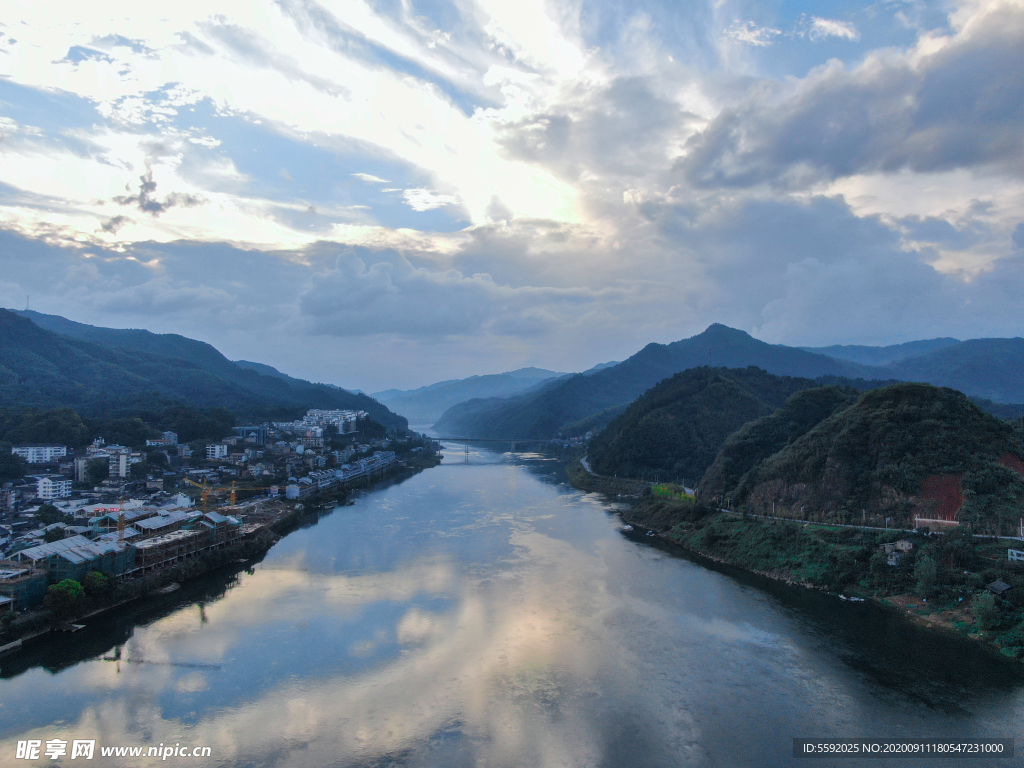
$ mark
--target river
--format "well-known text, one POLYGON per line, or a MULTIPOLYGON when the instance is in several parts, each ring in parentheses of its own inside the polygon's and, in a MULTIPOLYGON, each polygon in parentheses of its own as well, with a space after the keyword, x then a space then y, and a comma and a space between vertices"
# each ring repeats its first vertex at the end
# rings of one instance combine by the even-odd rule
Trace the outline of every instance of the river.
POLYGON ((210 747, 209 759, 170 757, 165 763, 234 766, 489 766, 722 766, 1010 765, 1013 760, 795 760, 792 737, 1014 737, 1024 721, 1024 680, 1016 667, 970 644, 920 629, 871 604, 853 604, 682 556, 645 538, 623 535, 613 502, 569 487, 558 460, 448 444, 443 465, 363 493, 288 535, 247 571, 214 573, 123 613, 0 659, 0 765, 30 764, 14 758, 18 740, 97 740, 95 760, 59 760, 59 765, 152 765, 155 759, 99 757, 99 746, 170 745, 210 747))

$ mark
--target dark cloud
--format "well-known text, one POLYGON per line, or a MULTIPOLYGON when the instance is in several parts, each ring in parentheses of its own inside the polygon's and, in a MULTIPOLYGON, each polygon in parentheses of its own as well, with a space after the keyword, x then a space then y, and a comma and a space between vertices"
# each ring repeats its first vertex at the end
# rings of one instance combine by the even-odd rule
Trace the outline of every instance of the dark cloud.
POLYGON ((173 207, 194 207, 202 204, 206 201, 200 196, 181 193, 173 193, 167 196, 161 201, 154 196, 157 186, 150 168, 146 173, 140 176, 140 186, 138 194, 113 197, 113 201, 122 205, 137 205, 138 209, 155 217, 173 207))
POLYGON ((971 23, 946 45, 929 54, 878 53, 850 71, 836 60, 798 83, 760 89, 741 106, 723 110, 704 131, 689 139, 687 155, 676 168, 690 183, 700 187, 743 187, 763 183, 793 187, 816 181, 867 172, 893 172, 903 169, 928 172, 996 165, 1002 171, 1024 176, 1024 9, 1004 5, 971 23))
POLYGON ((698 118, 658 95, 647 78, 623 77, 613 80, 607 88, 595 93, 588 93, 576 103, 570 103, 563 112, 536 114, 504 126, 498 139, 512 158, 545 165, 566 179, 575 180, 585 171, 628 176, 642 176, 665 166, 665 142, 698 118))
POLYGON ((547 330, 567 313, 575 313, 599 299, 599 294, 589 290, 524 287, 515 288, 497 284, 489 274, 466 275, 456 270, 414 266, 403 256, 390 251, 374 252, 358 249, 340 255, 331 269, 316 275, 300 298, 300 310, 313 333, 343 337, 387 334, 416 338, 472 335, 483 332, 517 336, 533 336, 547 330))
POLYGON ((121 215, 117 215, 102 223, 100 228, 104 231, 115 235, 122 227, 132 222, 131 218, 121 215))

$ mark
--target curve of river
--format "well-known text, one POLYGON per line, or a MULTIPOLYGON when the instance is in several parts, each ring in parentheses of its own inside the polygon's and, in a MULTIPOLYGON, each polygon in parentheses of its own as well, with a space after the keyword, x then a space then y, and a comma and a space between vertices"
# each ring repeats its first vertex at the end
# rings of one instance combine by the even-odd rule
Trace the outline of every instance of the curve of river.
MULTIPOLYGON (((1014 737, 1024 721, 1024 679, 1016 667, 970 644, 922 630, 870 604, 853 604, 691 559, 621 531, 613 503, 569 487, 558 461, 537 455, 512 456, 473 446, 467 462, 461 445, 449 445, 442 466, 364 493, 284 538, 253 569, 196 579, 172 595, 138 604, 131 611, 0 660, 0 765, 29 764, 15 758, 17 740, 97 740, 96 760, 60 760, 59 765, 152 765, 152 759, 99 757, 100 746, 209 746, 212 755, 200 764, 230 766, 723 766, 830 765, 830 760, 794 760, 793 737, 1014 737)), ((924 760, 837 760, 841 765, 926 765, 924 760)), ((940 765, 1009 765, 1011 760, 941 760, 940 765)), ((164 764, 197 764, 197 760, 171 757, 164 764)))

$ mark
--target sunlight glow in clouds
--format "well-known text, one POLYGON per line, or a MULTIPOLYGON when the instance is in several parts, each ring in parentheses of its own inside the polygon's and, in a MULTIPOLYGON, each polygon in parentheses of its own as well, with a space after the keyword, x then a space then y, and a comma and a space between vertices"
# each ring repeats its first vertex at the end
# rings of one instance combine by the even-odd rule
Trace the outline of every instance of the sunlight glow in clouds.
POLYGON ((829 7, 828 19, 797 3, 774 12, 731 0, 685 6, 651 0, 629 8, 603 0, 473 0, 461 3, 411 1, 388 8, 359 0, 218 0, 142 6, 120 2, 11 5, 0 22, 0 226, 8 237, 0 285, 7 306, 33 292, 38 307, 85 321, 188 333, 313 378, 369 388, 536 364, 566 370, 629 354, 647 342, 675 340, 717 320, 788 343, 879 343, 931 336, 1016 335, 1021 330, 1020 254, 1011 237, 1024 218, 1024 13, 1021 1, 964 0, 949 12, 944 4, 904 4, 869 12, 856 3, 829 7), (336 282, 338 258, 357 249, 367 275, 387 274, 387 323, 355 322, 382 299, 336 282), (125 302, 132 295, 217 295, 224 306, 216 324, 169 302, 125 302), (57 278, 40 284, 27 267, 46 246, 57 278), (256 252, 288 271, 240 272, 256 252), (91 283, 81 269, 86 249, 104 256, 91 283), (313 360, 292 353, 297 336, 320 350, 313 360), (253 318, 268 323, 258 351, 250 348, 253 318), (312 291, 325 274, 334 275, 335 297, 312 291), (877 302, 889 309, 865 315, 861 308, 877 302))

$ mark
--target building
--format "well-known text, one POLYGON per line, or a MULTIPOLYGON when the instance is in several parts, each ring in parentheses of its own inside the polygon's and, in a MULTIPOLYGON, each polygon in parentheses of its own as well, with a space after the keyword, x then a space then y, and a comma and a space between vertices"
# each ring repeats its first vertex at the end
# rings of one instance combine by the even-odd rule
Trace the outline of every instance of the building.
POLYGON ((178 438, 177 434, 171 431, 164 431, 160 439, 151 440, 147 439, 146 446, 167 447, 177 446, 178 438))
POLYGON ((14 446, 11 450, 12 454, 20 456, 29 464, 49 463, 56 462, 58 459, 67 455, 67 450, 66 446, 51 444, 44 444, 40 445, 32 445, 14 446))
POLYGON ((72 480, 59 476, 40 476, 37 481, 37 489, 36 493, 38 498, 48 500, 67 497, 71 495, 72 487, 72 480))
POLYGON ((259 445, 266 445, 269 437, 269 427, 265 426, 247 426, 234 428, 235 435, 243 441, 259 445))
POLYGON ((47 570, 49 583, 57 583, 68 578, 80 581, 89 572, 96 571, 119 576, 133 569, 135 561, 135 549, 125 541, 92 541, 78 534, 55 542, 47 543, 19 551, 12 555, 12 559, 21 564, 47 570))
POLYGON ((986 584, 986 589, 997 596, 1004 597, 1013 586, 1001 580, 997 580, 987 585, 986 584))
POLYGON ((48 586, 48 576, 45 570, 10 561, 0 561, 0 597, 11 601, 11 608, 15 610, 33 607, 42 603, 45 597, 48 586))
POLYGON ((206 458, 209 460, 225 459, 228 454, 228 446, 225 444, 209 444, 206 449, 206 458))
POLYGON ((1012 562, 1019 562, 1024 563, 1024 551, 1012 549, 1008 549, 1008 560, 1012 562))

